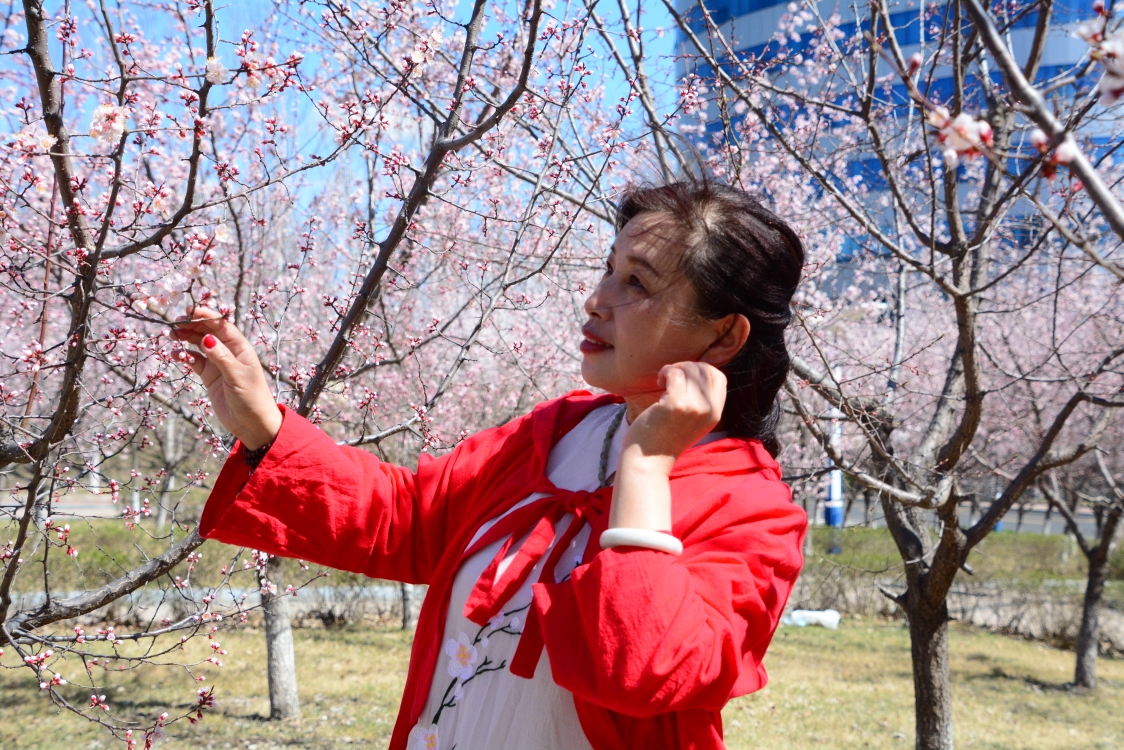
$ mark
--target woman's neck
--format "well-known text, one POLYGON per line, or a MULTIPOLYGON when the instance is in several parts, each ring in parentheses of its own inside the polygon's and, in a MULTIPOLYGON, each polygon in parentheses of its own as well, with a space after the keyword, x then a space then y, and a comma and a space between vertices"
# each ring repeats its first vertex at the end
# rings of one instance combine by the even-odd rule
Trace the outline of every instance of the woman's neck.
POLYGON ((623 397, 627 406, 626 417, 626 421, 630 424, 636 421, 640 414, 650 406, 658 401, 661 395, 660 393, 642 393, 623 397))
MULTIPOLYGON (((640 415, 647 408, 658 401, 662 393, 642 393, 624 397, 625 404, 627 405, 627 409, 625 417, 626 427, 634 422, 640 415)), ((723 418, 710 432, 721 432, 725 430, 724 424, 725 420, 723 418)))

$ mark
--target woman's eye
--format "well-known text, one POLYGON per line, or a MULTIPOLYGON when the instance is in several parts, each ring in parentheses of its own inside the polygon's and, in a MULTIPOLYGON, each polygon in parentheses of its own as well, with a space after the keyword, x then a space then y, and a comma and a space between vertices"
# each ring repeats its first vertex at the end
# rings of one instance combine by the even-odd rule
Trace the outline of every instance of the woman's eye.
POLYGON ((642 283, 636 275, 630 275, 628 282, 629 285, 638 287, 642 290, 644 288, 642 283))

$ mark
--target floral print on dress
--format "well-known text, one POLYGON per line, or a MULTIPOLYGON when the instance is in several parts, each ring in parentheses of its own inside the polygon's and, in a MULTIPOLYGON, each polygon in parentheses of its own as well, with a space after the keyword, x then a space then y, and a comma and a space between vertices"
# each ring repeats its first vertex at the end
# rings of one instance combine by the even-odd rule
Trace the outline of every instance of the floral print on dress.
POLYGON ((443 649, 448 658, 447 671, 452 678, 443 695, 440 705, 428 726, 420 722, 411 730, 409 750, 436 750, 438 741, 437 726, 444 711, 455 707, 463 697, 466 686, 478 677, 487 673, 501 670, 507 667, 508 662, 505 658, 497 664, 485 654, 481 661, 481 651, 489 647, 490 637, 500 633, 518 636, 523 632, 519 629, 522 622, 518 614, 529 609, 529 605, 498 614, 492 618, 472 637, 461 631, 456 639, 448 638, 443 649))
MULTIPOLYGON (((462 631, 456 639, 449 639, 445 645, 445 652, 450 658, 447 668, 448 674, 452 677, 466 680, 473 676, 478 655, 478 650, 467 634, 462 631)), ((486 647, 486 643, 481 644, 486 647)))
POLYGON ((425 727, 419 724, 412 729, 408 737, 407 750, 437 750, 438 746, 438 729, 436 725, 432 725, 425 727))

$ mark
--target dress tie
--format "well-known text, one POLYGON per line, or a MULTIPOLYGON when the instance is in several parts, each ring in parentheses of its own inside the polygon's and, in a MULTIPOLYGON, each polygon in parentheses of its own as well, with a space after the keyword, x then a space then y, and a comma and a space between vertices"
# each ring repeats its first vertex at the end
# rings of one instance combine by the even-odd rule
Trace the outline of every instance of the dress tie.
POLYGON ((485 625, 524 583, 555 538, 555 524, 567 513, 573 513, 573 519, 554 547, 541 572, 539 581, 553 581, 553 571, 564 552, 589 519, 604 512, 612 493, 612 486, 602 487, 595 492, 562 490, 545 478, 534 491, 546 495, 510 512, 495 523, 473 544, 467 549, 462 559, 466 558, 498 540, 507 537, 492 560, 478 578, 465 603, 464 617, 479 625, 485 625), (501 576, 497 575, 499 566, 513 545, 529 531, 529 535, 501 576))

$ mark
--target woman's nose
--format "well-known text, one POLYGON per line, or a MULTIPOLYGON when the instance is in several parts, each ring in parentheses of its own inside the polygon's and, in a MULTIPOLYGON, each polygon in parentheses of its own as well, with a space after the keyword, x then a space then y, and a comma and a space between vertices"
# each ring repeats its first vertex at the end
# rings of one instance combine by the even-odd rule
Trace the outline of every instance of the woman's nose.
POLYGON ((583 306, 586 313, 591 318, 595 317, 605 319, 610 308, 603 304, 603 299, 605 295, 604 282, 598 284, 585 300, 583 306))

